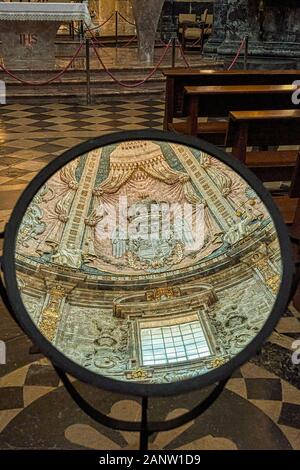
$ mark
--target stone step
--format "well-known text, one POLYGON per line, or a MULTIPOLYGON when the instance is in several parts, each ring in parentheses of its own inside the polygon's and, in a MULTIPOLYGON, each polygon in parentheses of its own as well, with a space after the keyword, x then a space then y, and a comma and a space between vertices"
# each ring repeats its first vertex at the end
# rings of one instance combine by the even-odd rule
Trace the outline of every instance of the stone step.
MULTIPOLYGON (((57 79, 50 84, 42 85, 27 85, 15 80, 0 69, 0 79, 6 82, 7 103, 24 103, 45 104, 53 102, 72 103, 86 103, 86 82, 85 57, 76 60, 75 67, 69 69, 57 79)), ((148 97, 157 99, 164 96, 165 84, 165 78, 162 71, 171 67, 167 60, 144 84, 138 87, 123 87, 113 80, 101 66, 95 56, 91 54, 91 68, 90 72, 91 88, 91 101, 97 103, 125 98, 137 97, 136 99, 148 97)), ((103 49, 103 60, 117 80, 132 85, 142 81, 153 71, 153 67, 143 63, 139 65, 135 61, 131 64, 129 59, 124 64, 120 61, 126 59, 121 55, 117 57, 120 62, 114 62, 117 58, 103 49)), ((56 76, 69 61, 57 59, 57 68, 45 70, 12 70, 15 76, 25 81, 44 82, 56 76)), ((200 63, 192 64, 203 69, 221 68, 220 63, 209 59, 200 59, 200 63)))
MULTIPOLYGON (((77 78, 66 74, 56 81, 46 85, 25 85, 11 78, 6 83, 6 99, 7 103, 26 102, 43 103, 56 102, 69 103, 86 102, 87 85, 86 76, 83 72, 82 76, 78 75, 77 78)), ((143 84, 138 87, 123 87, 110 78, 107 74, 101 74, 93 74, 90 83, 91 94, 93 102, 102 102, 111 99, 120 98, 121 95, 128 96, 136 95, 141 96, 159 96, 164 93, 165 85, 165 78, 160 72, 149 79, 143 84)), ((128 85, 133 85, 143 80, 146 77, 140 73, 134 76, 120 76, 118 70, 114 75, 121 81, 128 85)), ((28 80, 40 81, 48 78, 53 75, 44 74, 44 77, 40 75, 39 78, 25 73, 21 78, 28 80)), ((2 78, 0 73, 0 79, 2 78)))
MULTIPOLYGON (((16 76, 24 80, 37 81, 44 81, 58 74, 62 70, 59 68, 57 69, 42 71, 32 71, 16 70, 10 71, 16 76)), ((142 79, 154 69, 152 68, 145 68, 133 69, 135 68, 128 69, 108 67, 108 69, 115 76, 122 79, 126 78, 131 79, 138 80, 142 79)), ((79 69, 69 69, 58 79, 59 81, 72 80, 84 80, 86 77, 86 71, 83 67, 79 69)), ((98 68, 92 68, 90 71, 90 77, 93 79, 110 80, 110 78, 105 70, 98 68)), ((7 83, 15 82, 15 80, 2 70, 0 70, 0 79, 3 80, 7 83)), ((162 68, 158 69, 152 77, 152 78, 157 77, 163 78, 162 72, 162 68)))
MULTIPOLYGON (((74 104, 87 104, 86 89, 68 89, 65 91, 57 91, 41 88, 33 91, 25 88, 20 88, 19 90, 7 93, 6 100, 7 104, 19 103, 28 104, 45 104, 57 102, 59 103, 74 104)), ((143 87, 130 89, 123 88, 117 89, 91 89, 91 104, 96 103, 102 103, 116 101, 123 99, 132 99, 136 101, 140 99, 150 98, 155 99, 163 99, 164 95, 164 89, 156 88, 143 85, 143 87)))
MULTIPOLYGON (((63 88, 65 87, 86 85, 87 82, 86 75, 81 76, 83 77, 77 78, 62 77, 52 82, 49 85, 58 87, 63 88)), ((97 77, 97 79, 95 75, 90 78, 91 86, 96 87, 108 87, 118 85, 116 81, 109 76, 105 74, 97 77)), ((143 81, 147 75, 136 75, 134 78, 132 77, 121 76, 117 73, 113 73, 114 77, 119 81, 126 84, 134 84, 143 81)), ((45 86, 47 85, 31 84, 24 84, 11 78, 8 80, 5 79, 7 89, 17 88, 26 86, 31 87, 45 86)), ((151 77, 146 80, 154 86, 156 85, 161 86, 165 84, 165 79, 163 75, 159 74, 151 77)), ((35 77, 21 77, 25 80, 31 82, 31 81, 38 82, 47 80, 47 77, 42 77, 38 79, 35 77)), ((0 79, 5 78, 0 75, 0 79)))

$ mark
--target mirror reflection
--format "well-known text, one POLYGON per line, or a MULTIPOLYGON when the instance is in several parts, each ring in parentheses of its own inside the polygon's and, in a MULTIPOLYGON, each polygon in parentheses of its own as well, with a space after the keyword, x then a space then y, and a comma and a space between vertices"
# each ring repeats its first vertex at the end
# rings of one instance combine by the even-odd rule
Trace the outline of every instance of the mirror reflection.
POLYGON ((222 365, 244 349, 260 331, 271 313, 281 281, 281 264, 280 249, 274 224, 264 205, 252 188, 229 167, 213 156, 192 148, 170 142, 140 140, 123 142, 94 150, 75 159, 60 169, 38 192, 28 207, 18 232, 16 251, 17 277, 22 299, 28 313, 41 332, 59 351, 79 365, 96 373, 120 380, 150 383, 168 383, 204 374, 222 365))

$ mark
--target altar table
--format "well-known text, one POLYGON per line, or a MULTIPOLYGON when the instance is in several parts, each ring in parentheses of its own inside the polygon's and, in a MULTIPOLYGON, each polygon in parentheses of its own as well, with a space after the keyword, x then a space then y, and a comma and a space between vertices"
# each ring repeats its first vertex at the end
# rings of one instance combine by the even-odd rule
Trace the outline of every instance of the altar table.
POLYGON ((88 25, 92 21, 86 3, 8 3, 0 2, 0 37, 2 44, 2 59, 5 66, 10 69, 42 70, 55 68, 55 41, 57 31, 62 23, 67 23, 73 21, 85 21, 88 25))

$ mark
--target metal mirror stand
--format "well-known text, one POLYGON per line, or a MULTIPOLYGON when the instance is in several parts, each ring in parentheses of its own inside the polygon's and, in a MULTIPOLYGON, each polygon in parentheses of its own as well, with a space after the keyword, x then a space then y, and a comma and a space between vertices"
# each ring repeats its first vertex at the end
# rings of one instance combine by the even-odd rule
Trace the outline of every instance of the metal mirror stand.
POLYGON ((140 422, 123 421, 107 416, 91 406, 79 393, 73 385, 65 373, 54 365, 56 371, 68 392, 77 405, 90 417, 95 421, 107 427, 117 430, 133 432, 140 432, 140 446, 139 450, 144 451, 148 450, 148 439, 151 434, 158 432, 169 431, 185 424, 196 418, 206 411, 216 400, 222 392, 229 378, 219 382, 208 396, 195 407, 191 410, 176 418, 166 421, 148 421, 148 396, 141 396, 142 413, 140 422))

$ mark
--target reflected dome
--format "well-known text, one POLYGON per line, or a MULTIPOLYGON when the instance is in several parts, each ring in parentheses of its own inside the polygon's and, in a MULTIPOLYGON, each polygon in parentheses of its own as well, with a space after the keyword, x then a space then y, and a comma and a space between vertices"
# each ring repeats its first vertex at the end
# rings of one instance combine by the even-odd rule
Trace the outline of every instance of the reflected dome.
POLYGON ((16 248, 17 276, 23 302, 33 322, 44 336, 65 356, 94 373, 122 381, 154 384, 174 382, 204 374, 226 363, 245 348, 262 329, 272 310, 280 286, 282 269, 279 243, 272 218, 253 188, 226 164, 206 152, 177 143, 146 140, 141 139, 100 147, 72 160, 53 175, 38 192, 28 207, 19 229, 16 248))

